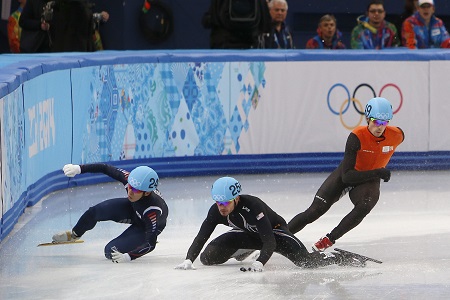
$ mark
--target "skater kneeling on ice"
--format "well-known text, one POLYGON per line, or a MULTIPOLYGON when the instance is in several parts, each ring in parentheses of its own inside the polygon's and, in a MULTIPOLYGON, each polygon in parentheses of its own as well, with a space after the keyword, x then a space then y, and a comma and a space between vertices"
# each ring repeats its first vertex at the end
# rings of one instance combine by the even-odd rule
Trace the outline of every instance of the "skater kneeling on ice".
POLYGON ((168 212, 168 208, 157 188, 159 179, 157 173, 151 168, 147 166, 140 166, 129 172, 106 164, 93 164, 77 165, 69 164, 65 165, 63 169, 65 176, 72 177, 81 173, 102 173, 123 183, 127 192, 128 197, 109 199, 89 208, 80 218, 72 230, 58 233, 53 236, 53 242, 64 242, 77 240, 87 231, 93 229, 98 221, 113 221, 119 223, 131 224, 123 233, 108 243, 104 249, 105 257, 116 263, 134 260, 154 250, 157 242, 157 236, 165 229, 168 212))
POLYGON ((345 266, 364 266, 366 261, 350 253, 332 252, 318 252, 309 253, 300 240, 289 231, 285 220, 260 199, 254 196, 241 194, 241 185, 237 180, 231 177, 223 177, 216 180, 213 185, 211 191, 212 198, 215 202, 210 208, 206 217, 201 226, 188 251, 184 262, 174 268, 179 269, 195 269, 193 263, 200 254, 200 260, 204 265, 213 265, 222 264, 231 258, 241 261, 248 257, 256 250, 260 250, 259 257, 250 266, 242 267, 240 271, 249 271, 260 272, 264 270, 264 266, 270 258, 274 252, 281 254, 298 266, 306 268, 312 268, 335 264, 345 266), (231 230, 219 236, 210 242, 201 254, 201 250, 219 223, 233 228, 231 230))

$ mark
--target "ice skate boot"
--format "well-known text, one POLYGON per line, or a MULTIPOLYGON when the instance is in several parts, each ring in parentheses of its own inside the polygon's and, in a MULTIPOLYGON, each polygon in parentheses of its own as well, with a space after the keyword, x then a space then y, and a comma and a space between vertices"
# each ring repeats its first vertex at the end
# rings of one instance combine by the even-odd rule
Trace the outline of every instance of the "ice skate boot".
POLYGON ((251 260, 256 260, 259 256, 260 252, 259 250, 249 249, 240 249, 236 251, 232 256, 234 258, 238 261, 243 261, 249 257, 251 257, 251 260))
POLYGON ((328 248, 332 246, 335 243, 330 239, 331 238, 327 235, 323 237, 317 242, 313 245, 313 251, 323 251, 328 248))
POLYGON ((79 235, 78 237, 73 231, 67 230, 69 231, 65 231, 54 234, 52 238, 52 241, 56 243, 65 242, 75 241, 79 239, 79 235))

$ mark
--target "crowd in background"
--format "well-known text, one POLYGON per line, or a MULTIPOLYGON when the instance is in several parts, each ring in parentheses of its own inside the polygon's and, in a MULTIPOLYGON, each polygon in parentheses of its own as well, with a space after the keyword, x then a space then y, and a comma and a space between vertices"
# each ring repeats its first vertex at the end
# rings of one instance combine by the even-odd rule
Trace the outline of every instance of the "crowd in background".
POLYGON ((20 4, 17 10, 13 12, 8 20, 7 27, 9 45, 12 53, 35 53, 58 52, 71 52, 75 51, 86 52, 100 50, 104 49, 98 30, 99 22, 106 22, 109 18, 109 14, 105 11, 98 13, 93 13, 92 8, 93 4, 85 0, 74 1, 66 0, 17 0, 20 4))
MULTIPOLYGON (((406 47, 412 49, 435 48, 450 48, 450 37, 443 21, 435 16, 436 8, 433 0, 405 0, 404 12, 400 16, 390 15, 386 10, 383 0, 367 0, 367 9, 356 21, 348 43, 344 42, 342 33, 338 28, 338 21, 332 13, 326 13, 317 20, 317 34, 310 36, 304 45, 294 39, 291 30, 286 22, 288 14, 288 0, 211 0, 209 8, 201 21, 204 28, 210 31, 210 49, 250 49, 254 48, 273 49, 379 49, 395 47, 406 47)), ((108 12, 94 13, 91 4, 88 0, 51 0, 18 0, 21 6, 13 13, 8 21, 8 36, 11 53, 22 52, 26 53, 47 52, 94 51, 103 49, 98 29, 100 23, 108 20, 109 16, 108 12), (51 19, 45 19, 49 16, 48 3, 56 3, 51 8, 51 19), (57 5, 62 2, 66 2, 71 5, 57 5)), ((154 7, 158 0, 150 1, 154 7)))
MULTIPOLYGON (((342 40, 342 33, 338 30, 336 18, 331 14, 326 14, 318 20, 317 35, 308 40, 305 49, 380 49, 403 46, 412 49, 435 48, 449 48, 450 37, 442 20, 435 16, 434 0, 405 0, 405 10, 397 24, 386 19, 387 14, 383 0, 369 0, 365 13, 358 17, 356 26, 352 29, 350 45, 345 45, 342 40)), ((291 49, 296 47, 289 29, 285 22, 288 10, 288 4, 286 0, 261 0, 258 6, 253 7, 249 6, 244 7, 237 5, 243 1, 225 0, 213 0, 207 14, 209 21, 205 27, 211 30, 211 48, 239 49, 258 48, 291 49), (239 18, 233 18, 238 14, 239 18), (220 43, 216 41, 220 38, 220 43), (236 7, 232 6, 236 3, 236 7)))

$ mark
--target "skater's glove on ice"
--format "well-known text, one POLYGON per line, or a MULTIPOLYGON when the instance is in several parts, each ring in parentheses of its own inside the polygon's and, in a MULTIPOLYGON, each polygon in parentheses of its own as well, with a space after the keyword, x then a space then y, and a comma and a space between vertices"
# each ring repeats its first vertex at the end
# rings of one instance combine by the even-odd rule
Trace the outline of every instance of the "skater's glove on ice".
POLYGON ((176 266, 175 269, 186 270, 195 270, 196 268, 194 266, 192 261, 188 259, 187 258, 184 262, 176 266))
POLYGON ((119 263, 130 262, 131 260, 131 259, 128 253, 123 254, 119 252, 115 249, 113 249, 112 256, 112 262, 115 263, 119 263))

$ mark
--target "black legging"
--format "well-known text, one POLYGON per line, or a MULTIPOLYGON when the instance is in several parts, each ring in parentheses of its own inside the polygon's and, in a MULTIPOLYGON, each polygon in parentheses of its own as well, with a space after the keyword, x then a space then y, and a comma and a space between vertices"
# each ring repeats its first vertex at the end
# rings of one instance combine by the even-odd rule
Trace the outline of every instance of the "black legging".
MULTIPOLYGON (((250 249, 261 250, 263 244, 257 235, 250 234, 241 230, 233 229, 221 235, 210 242, 200 256, 200 261, 205 265, 214 265, 224 263, 229 260, 236 251, 240 249, 250 249)), ((309 253, 301 241, 288 231, 284 230, 274 229, 273 231, 277 245, 275 251, 289 259, 297 266, 305 268, 314 268, 339 263, 339 254, 334 255, 324 255, 323 252, 318 252, 309 253)))
POLYGON ((312 223, 329 210, 331 206, 348 192, 351 201, 354 205, 354 207, 329 234, 333 242, 358 225, 373 208, 376 204, 380 195, 380 179, 370 181, 354 186, 349 186, 344 184, 340 176, 340 172, 336 170, 326 179, 316 194, 312 204, 308 209, 294 217, 288 224, 289 229, 292 233, 296 233, 303 229, 308 224, 312 223))

